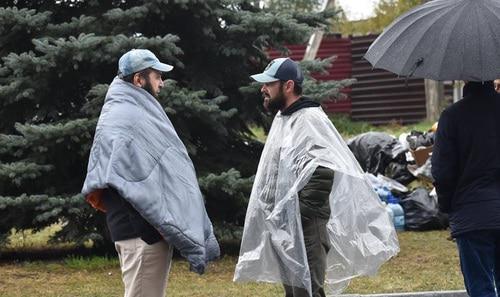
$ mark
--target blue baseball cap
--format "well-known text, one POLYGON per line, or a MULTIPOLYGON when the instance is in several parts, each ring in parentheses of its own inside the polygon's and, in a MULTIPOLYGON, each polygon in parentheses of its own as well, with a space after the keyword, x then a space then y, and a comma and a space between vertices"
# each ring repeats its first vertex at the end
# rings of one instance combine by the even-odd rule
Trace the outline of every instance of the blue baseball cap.
POLYGON ((118 64, 119 71, 117 75, 121 78, 148 68, 151 68, 163 72, 167 72, 171 71, 174 67, 170 65, 160 62, 158 58, 150 51, 146 49, 132 49, 120 57, 118 64))
POLYGON ((298 63, 289 58, 278 58, 271 61, 267 66, 264 71, 264 72, 250 76, 253 79, 258 82, 265 83, 273 82, 280 80, 285 81, 292 80, 299 85, 301 85, 304 79, 303 74, 298 63))

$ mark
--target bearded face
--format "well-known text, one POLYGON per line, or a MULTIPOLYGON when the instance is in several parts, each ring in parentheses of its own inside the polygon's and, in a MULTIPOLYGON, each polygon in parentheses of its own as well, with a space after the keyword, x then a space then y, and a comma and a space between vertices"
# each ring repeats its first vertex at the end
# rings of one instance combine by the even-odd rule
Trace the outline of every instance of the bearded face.
POLYGON ((283 84, 280 80, 275 82, 269 83, 264 84, 261 90, 264 100, 263 105, 266 110, 275 113, 284 107, 286 102, 285 96, 283 90, 283 84))

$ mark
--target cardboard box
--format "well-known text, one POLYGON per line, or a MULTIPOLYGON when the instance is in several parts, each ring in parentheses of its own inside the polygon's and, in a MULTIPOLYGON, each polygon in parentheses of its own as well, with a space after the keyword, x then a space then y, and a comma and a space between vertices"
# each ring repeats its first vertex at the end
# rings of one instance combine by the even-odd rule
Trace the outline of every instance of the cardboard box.
POLYGON ((410 150, 410 151, 412 155, 415 160, 416 165, 420 167, 421 166, 425 163, 432 153, 433 146, 428 146, 430 147, 420 147, 416 149, 418 150, 410 150))

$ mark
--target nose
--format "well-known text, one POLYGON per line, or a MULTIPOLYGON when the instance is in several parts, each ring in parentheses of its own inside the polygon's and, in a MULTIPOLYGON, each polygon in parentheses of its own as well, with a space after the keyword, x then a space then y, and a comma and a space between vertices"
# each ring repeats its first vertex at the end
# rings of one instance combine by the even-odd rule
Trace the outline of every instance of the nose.
POLYGON ((164 87, 164 82, 161 78, 160 81, 159 87, 162 88, 164 87))
POLYGON ((266 91, 265 90, 266 85, 264 84, 263 84, 260 90, 262 92, 266 91))

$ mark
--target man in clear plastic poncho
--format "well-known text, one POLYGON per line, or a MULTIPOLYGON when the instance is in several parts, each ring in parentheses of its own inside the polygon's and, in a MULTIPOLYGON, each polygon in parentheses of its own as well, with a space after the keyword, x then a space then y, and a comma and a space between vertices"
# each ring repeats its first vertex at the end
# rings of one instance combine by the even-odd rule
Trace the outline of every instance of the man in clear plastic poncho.
POLYGON ((258 281, 283 283, 287 297, 310 296, 326 296, 324 282, 333 294, 342 291, 353 277, 374 274, 381 265, 399 251, 397 237, 389 215, 369 183, 356 160, 319 104, 302 95, 303 74, 297 63, 288 58, 279 58, 272 61, 263 72, 252 76, 254 80, 263 83, 261 90, 264 97, 264 106, 269 110, 277 112, 271 128, 262 154, 248 206, 240 254, 234 277, 235 281, 258 281))

